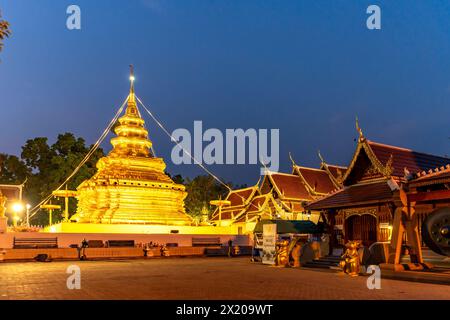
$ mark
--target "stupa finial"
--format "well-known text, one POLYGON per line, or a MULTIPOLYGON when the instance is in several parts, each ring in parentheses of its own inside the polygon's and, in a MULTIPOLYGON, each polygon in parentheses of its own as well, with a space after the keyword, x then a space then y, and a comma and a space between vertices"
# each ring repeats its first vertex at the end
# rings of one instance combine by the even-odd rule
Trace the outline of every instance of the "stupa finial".
POLYGON ((130 90, 129 99, 129 103, 135 103, 135 99, 134 84, 135 79, 134 74, 134 67, 131 63, 130 65, 130 74, 129 78, 130 82, 130 90))
POLYGON ((356 130, 357 130, 359 134, 359 138, 360 140, 364 140, 364 135, 362 130, 359 124, 359 120, 357 116, 356 117, 356 130))

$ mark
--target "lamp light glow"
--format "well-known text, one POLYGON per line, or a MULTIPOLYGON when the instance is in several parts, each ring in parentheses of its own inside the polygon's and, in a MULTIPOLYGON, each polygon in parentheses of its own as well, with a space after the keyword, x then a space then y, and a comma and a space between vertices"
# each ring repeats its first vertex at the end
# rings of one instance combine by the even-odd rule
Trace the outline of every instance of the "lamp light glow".
POLYGON ((22 203, 18 202, 12 205, 12 209, 14 213, 19 213, 23 211, 25 207, 24 206, 22 203))

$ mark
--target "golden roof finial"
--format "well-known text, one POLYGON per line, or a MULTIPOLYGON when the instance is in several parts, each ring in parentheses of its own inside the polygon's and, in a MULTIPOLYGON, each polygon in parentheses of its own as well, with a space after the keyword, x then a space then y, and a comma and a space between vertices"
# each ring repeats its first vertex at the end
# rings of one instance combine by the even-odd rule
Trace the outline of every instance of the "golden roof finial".
POLYGON ((256 187, 257 185, 258 189, 261 181, 262 176, 260 174, 260 176, 257 183, 255 185, 256 187))
POLYGON ((359 138, 361 139, 365 137, 364 136, 361 127, 360 129, 359 120, 357 116, 356 117, 356 130, 357 130, 359 134, 359 138))
POLYGON ((326 164, 326 163, 322 155, 321 154, 320 150, 318 150, 318 155, 322 163, 322 164, 326 164))
POLYGON ((291 152, 289 152, 289 157, 293 167, 297 166, 296 165, 296 164, 292 156, 291 152))

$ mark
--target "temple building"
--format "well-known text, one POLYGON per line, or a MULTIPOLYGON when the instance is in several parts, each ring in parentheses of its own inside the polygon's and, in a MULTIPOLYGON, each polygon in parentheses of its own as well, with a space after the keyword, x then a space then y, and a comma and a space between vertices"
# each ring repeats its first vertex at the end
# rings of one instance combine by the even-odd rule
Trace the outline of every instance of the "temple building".
POLYGON ((292 173, 283 173, 267 171, 263 178, 254 186, 230 191, 225 200, 229 200, 231 204, 223 206, 220 210, 216 209, 212 215, 211 222, 220 225, 236 225, 242 234, 252 230, 257 222, 262 219, 307 220, 318 221, 320 214, 316 211, 305 211, 304 204, 327 194, 333 190, 341 187, 339 180, 347 168, 344 167, 329 165, 323 161, 319 169, 299 166, 293 162, 292 173))
POLYGON ((81 183, 77 189, 78 207, 77 212, 70 220, 82 223, 109 224, 142 224, 187 226, 192 224, 192 219, 185 213, 184 200, 187 194, 183 185, 174 183, 164 171, 166 167, 163 159, 155 157, 151 151, 152 144, 137 105, 133 86, 134 76, 130 75, 131 85, 125 113, 118 121, 114 129, 116 136, 110 140, 113 148, 107 156, 100 159, 97 164, 97 173, 91 178, 81 183))
POLYGON ((407 199, 410 212, 417 212, 415 224, 420 231, 420 241, 419 245, 428 247, 438 254, 450 256, 450 164, 430 170, 410 174, 407 189, 407 199))
MULTIPOLYGON (((359 137, 355 151, 349 166, 342 179, 342 188, 311 202, 306 206, 308 210, 320 211, 331 229, 331 246, 338 247, 343 245, 350 240, 361 240, 363 245, 369 246, 375 242, 388 242, 394 237, 400 237, 394 241, 400 242, 407 235, 395 233, 406 225, 411 228, 410 241, 418 234, 417 230, 420 223, 438 204, 428 201, 414 202, 415 210, 411 210, 411 206, 407 200, 409 188, 416 189, 425 188, 434 176, 439 181, 445 178, 446 166, 450 162, 449 158, 422 153, 407 149, 375 142, 366 139, 358 125, 359 137), (425 172, 433 172, 428 174, 425 179, 425 172), (410 221, 405 223, 401 221, 410 221)), ((392 250, 397 250, 399 246, 397 242, 392 250)), ((440 183, 439 188, 445 189, 444 183, 440 183)))
POLYGON ((2 194, 7 199, 8 203, 16 202, 20 202, 22 201, 23 189, 23 185, 22 185, 1 184, 0 185, 0 194, 2 194))

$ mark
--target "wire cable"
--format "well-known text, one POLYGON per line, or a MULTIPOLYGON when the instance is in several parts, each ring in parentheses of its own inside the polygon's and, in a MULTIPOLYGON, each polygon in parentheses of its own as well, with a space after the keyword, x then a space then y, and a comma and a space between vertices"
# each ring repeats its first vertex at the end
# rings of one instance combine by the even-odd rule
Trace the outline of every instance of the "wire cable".
MULTIPOLYGON (((89 151, 73 171, 58 188, 53 191, 59 191, 64 185, 68 183, 73 176, 78 173, 78 172, 94 153, 109 133, 112 127, 114 126, 122 112, 129 98, 129 94, 118 110, 115 115, 94 145, 93 145, 89 151)), ((36 215, 39 211, 41 205, 44 204, 52 198, 53 192, 46 197, 39 203, 30 210, 30 219, 36 215)))

